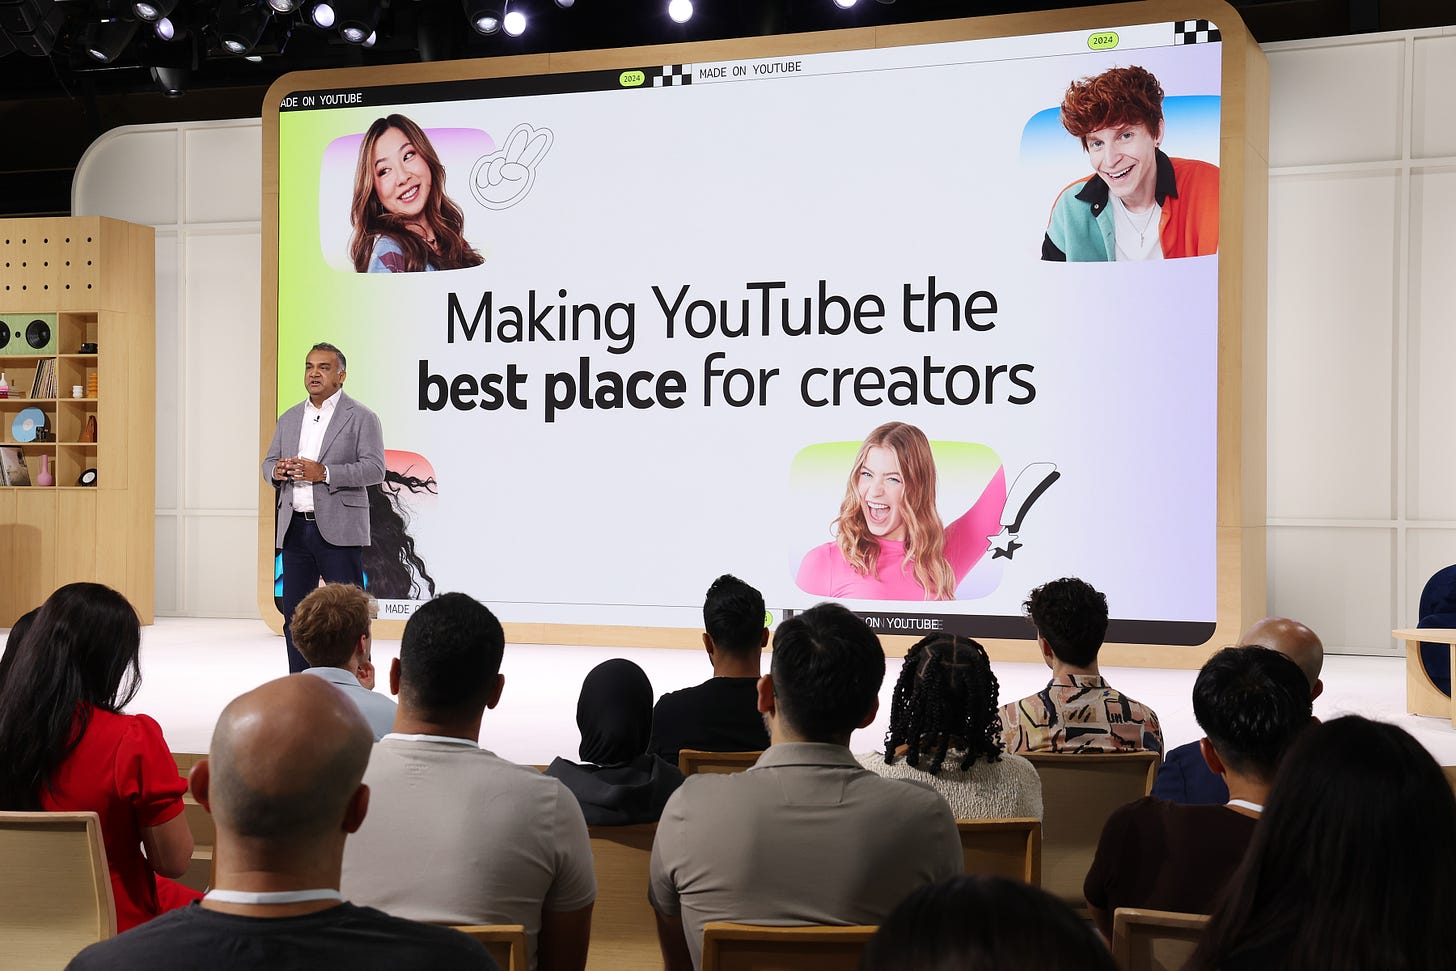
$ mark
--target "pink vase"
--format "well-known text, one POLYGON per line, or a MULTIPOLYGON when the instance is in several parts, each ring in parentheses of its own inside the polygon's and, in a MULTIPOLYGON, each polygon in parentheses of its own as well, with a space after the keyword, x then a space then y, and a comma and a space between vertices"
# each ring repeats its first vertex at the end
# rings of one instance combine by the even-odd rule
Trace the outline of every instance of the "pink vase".
POLYGON ((40 486, 54 486, 54 477, 50 469, 49 460, 49 456, 44 454, 40 457, 42 458, 40 471, 37 477, 37 484, 40 486))

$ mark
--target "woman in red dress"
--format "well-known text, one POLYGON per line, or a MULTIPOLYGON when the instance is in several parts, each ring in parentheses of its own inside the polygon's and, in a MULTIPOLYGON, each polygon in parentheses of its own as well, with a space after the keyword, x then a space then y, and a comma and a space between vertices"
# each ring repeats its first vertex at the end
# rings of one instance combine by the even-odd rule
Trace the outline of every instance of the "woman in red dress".
POLYGON ((165 878, 182 876, 190 860, 194 842, 184 816, 182 795, 187 790, 157 723, 147 716, 121 713, 139 688, 139 619, 123 595, 98 583, 74 583, 61 587, 46 601, 6 665, 0 693, 0 810, 93 811, 99 815, 115 899, 119 932, 201 896, 165 878))

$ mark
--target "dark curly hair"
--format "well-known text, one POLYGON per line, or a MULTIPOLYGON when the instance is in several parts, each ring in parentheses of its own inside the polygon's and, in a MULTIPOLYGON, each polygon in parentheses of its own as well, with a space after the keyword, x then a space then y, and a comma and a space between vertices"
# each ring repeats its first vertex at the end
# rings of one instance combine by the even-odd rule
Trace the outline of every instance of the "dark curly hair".
POLYGON ((367 591, 379 600, 434 598, 437 586, 408 531, 408 521, 399 500, 399 493, 406 488, 411 494, 426 493, 436 495, 436 480, 388 471, 383 484, 368 487, 370 506, 371 545, 364 549, 363 560, 367 591), (429 592, 423 596, 422 581, 429 592))
POLYGON ((1056 657, 1066 664, 1084 668, 1096 662, 1108 625, 1108 608, 1106 596, 1079 578, 1061 578, 1047 583, 1033 590, 1022 605, 1040 637, 1044 638, 1056 657))
POLYGON ((998 762, 1002 749, 998 708, 999 685, 983 646, 970 638, 940 632, 918 641, 906 655, 894 690, 890 722, 885 738, 885 761, 891 763, 899 746, 907 745, 906 764, 937 775, 952 744, 963 751, 959 767, 963 771, 979 759, 998 762), (928 753, 929 765, 920 764, 928 753))
POLYGON ((1163 120, 1162 107, 1164 92, 1155 76, 1141 66, 1111 68, 1098 75, 1073 82, 1066 91, 1061 108, 1061 121, 1066 130, 1081 141, 1086 150, 1088 134, 1105 128, 1142 123, 1154 137, 1160 131, 1163 120))

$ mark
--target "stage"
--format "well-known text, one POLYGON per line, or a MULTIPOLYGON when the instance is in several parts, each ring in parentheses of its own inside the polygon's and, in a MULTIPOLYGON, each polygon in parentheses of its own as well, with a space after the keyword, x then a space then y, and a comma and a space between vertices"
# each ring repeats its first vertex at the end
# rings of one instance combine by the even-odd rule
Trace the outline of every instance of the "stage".
MULTIPOLYGON (((214 723, 223 706, 236 695, 287 671, 283 641, 258 620, 158 618, 155 625, 143 628, 141 663, 144 683, 128 710, 157 718, 173 751, 205 753, 214 723)), ((575 707, 582 678, 596 664, 613 656, 632 659, 646 671, 657 695, 705 680, 712 673, 702 651, 507 644, 502 669, 507 681, 499 706, 484 715, 481 743, 505 759, 538 765, 558 756, 575 757, 579 738, 574 724, 575 707)), ((1332 655, 1326 658, 1323 676, 1326 691, 1315 703, 1315 715, 1326 720, 1351 712, 1394 723, 1412 733, 1443 765, 1456 764, 1456 732, 1448 720, 1406 714, 1403 657, 1332 655)), ((1191 711, 1191 690, 1196 672, 1164 669, 1103 668, 1109 683, 1158 712, 1169 748, 1201 736, 1191 711)), ((1049 676, 1041 664, 994 663, 1003 702, 1029 695, 1044 686, 1049 676)), ((880 711, 872 725, 856 733, 851 744, 855 752, 878 750, 889 717, 890 697, 901 660, 891 658, 880 696, 880 711)), ((398 655, 399 641, 375 640, 373 653, 381 687, 386 689, 390 661, 398 655)))

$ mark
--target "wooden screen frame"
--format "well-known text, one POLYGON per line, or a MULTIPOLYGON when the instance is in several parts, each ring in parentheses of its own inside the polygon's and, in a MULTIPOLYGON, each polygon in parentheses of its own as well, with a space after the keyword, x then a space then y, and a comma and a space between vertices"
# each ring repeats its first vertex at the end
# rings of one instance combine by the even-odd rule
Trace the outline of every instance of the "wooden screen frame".
MULTIPOLYGON (((1207 19, 1219 27, 1223 47, 1220 149, 1220 232, 1217 406, 1216 627, 1208 643, 1198 647, 1107 643, 1099 659, 1107 665, 1195 668, 1266 612, 1266 362, 1269 81, 1268 62, 1234 8, 1221 0, 1169 0, 908 24, 602 50, 536 54, 456 61, 289 73, 270 86, 263 106, 262 310, 259 457, 265 452, 277 420, 279 106, 284 94, 303 89, 413 83, 633 68, 646 64, 689 63, 833 52, 1081 30, 1179 20, 1207 19)), ((534 623, 505 623, 506 639, 518 643, 701 649, 698 629, 534 623)), ((282 619, 274 604, 274 492, 259 478, 258 606, 269 627, 281 632, 282 619)), ((1042 656, 1033 640, 984 639, 994 660, 1039 662, 1042 656)), ((881 634, 887 654, 902 656, 916 638, 881 634)), ((375 621, 376 637, 399 639, 403 621, 375 621)))

